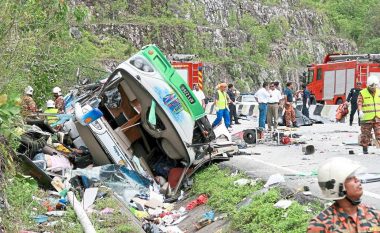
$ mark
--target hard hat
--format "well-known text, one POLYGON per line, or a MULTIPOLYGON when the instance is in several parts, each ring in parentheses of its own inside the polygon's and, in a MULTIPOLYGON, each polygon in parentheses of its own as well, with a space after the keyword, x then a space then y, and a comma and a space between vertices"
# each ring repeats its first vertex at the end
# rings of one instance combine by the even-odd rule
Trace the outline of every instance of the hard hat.
POLYGON ((55 94, 62 95, 61 90, 62 89, 58 87, 54 87, 52 92, 55 94))
POLYGON ((227 87, 228 86, 227 83, 220 83, 219 86, 219 88, 223 87, 227 87))
POLYGON ((358 163, 346 158, 342 157, 335 157, 319 167, 318 172, 318 183, 323 195, 325 199, 330 200, 336 200, 345 199, 346 195, 344 184, 345 180, 349 177, 354 175, 361 167, 358 163))
POLYGON ((48 100, 46 104, 47 108, 54 108, 55 106, 55 102, 52 100, 48 100))
POLYGON ((31 86, 27 86, 24 91, 25 94, 28 95, 33 95, 33 91, 34 91, 32 87, 31 86))
POLYGON ((370 75, 368 79, 367 80, 367 86, 379 86, 379 79, 378 77, 374 75, 370 75))

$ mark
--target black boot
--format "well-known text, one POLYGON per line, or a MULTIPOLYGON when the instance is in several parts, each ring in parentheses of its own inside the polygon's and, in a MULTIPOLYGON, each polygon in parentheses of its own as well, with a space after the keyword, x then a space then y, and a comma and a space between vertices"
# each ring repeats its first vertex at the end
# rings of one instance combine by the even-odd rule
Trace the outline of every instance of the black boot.
POLYGON ((368 147, 364 147, 363 145, 363 154, 368 154, 368 147))
POLYGON ((352 121, 350 121, 350 126, 352 126, 352 121))
POLYGON ((299 128, 299 125, 298 127, 297 122, 293 122, 293 127, 295 128, 299 128))

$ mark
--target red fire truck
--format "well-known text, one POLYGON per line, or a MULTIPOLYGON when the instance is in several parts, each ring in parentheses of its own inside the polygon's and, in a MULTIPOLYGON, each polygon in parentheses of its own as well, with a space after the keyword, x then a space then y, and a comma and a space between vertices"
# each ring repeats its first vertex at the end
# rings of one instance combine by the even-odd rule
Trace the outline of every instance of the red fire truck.
POLYGON ((340 104, 345 101, 350 89, 356 87, 356 82, 361 81, 362 83, 362 87, 366 87, 366 79, 371 75, 377 75, 380 79, 380 54, 360 54, 356 55, 338 54, 330 54, 325 56, 324 60, 322 64, 313 64, 308 66, 308 73, 305 79, 308 88, 312 95, 313 102, 325 104, 340 104))
POLYGON ((203 89, 203 63, 198 61, 193 61, 196 57, 195 55, 179 54, 175 54, 168 57, 171 62, 172 65, 180 75, 187 83, 192 89, 194 84, 198 84, 201 90, 203 89))

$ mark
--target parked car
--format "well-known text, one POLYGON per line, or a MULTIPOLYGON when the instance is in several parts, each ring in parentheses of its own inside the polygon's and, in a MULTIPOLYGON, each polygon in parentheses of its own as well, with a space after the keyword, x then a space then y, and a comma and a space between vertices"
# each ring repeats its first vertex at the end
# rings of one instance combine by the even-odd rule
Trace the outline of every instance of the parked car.
POLYGON ((243 114, 243 108, 252 108, 251 106, 255 105, 259 105, 258 104, 254 96, 254 94, 242 94, 238 96, 236 100, 236 104, 238 105, 237 110, 237 115, 240 116, 245 116, 245 114, 243 114))

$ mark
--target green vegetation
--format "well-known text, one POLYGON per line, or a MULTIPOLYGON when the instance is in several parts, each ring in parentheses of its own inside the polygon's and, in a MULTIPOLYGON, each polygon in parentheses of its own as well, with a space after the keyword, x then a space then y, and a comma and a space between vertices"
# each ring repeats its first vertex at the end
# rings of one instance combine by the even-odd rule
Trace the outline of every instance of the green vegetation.
POLYGON ((97 232, 103 233, 116 232, 114 233, 134 232, 138 232, 132 224, 131 225, 125 213, 121 209, 121 204, 115 198, 111 196, 113 194, 108 193, 107 197, 96 201, 94 210, 100 211, 106 208, 110 208, 114 210, 113 214, 107 214, 93 213, 91 216, 91 221, 94 225, 97 232))
MULTIPOLYGON (((103 59, 118 60, 126 59, 135 50, 123 39, 119 37, 108 36, 101 39, 81 28, 81 35, 75 38, 70 33, 70 25, 81 25, 89 10, 83 5, 70 8, 65 1, 56 0, 52 1, 21 1, 5 0, 0 3, 0 54, 0 68, 2 72, 0 76, 0 93, 15 94, 21 95, 25 86, 30 85, 35 88, 35 101, 43 109, 46 100, 52 98, 51 89, 58 84, 64 88, 76 81, 75 73, 79 66, 89 66, 98 67, 103 59)), ((99 78, 100 74, 88 68, 83 76, 99 78)))
POLYGON ((371 53, 380 53, 380 32, 379 28, 380 22, 380 2, 377 0, 329 0, 325 1, 313 0, 302 0, 300 3, 302 7, 308 7, 314 10, 316 9, 321 12, 324 12, 328 17, 341 35, 356 42, 360 51, 360 52, 371 53))
POLYGON ((239 173, 232 177, 229 170, 221 170, 215 164, 196 174, 192 192, 195 195, 206 193, 209 197, 208 205, 214 210, 229 214, 232 218, 230 231, 236 229, 242 232, 255 232, 262 233, 271 232, 280 233, 287 232, 292 233, 305 232, 308 222, 321 208, 318 204, 312 204, 308 206, 302 206, 295 199, 289 209, 280 209, 272 206, 281 199, 288 199, 287 197, 283 197, 279 189, 271 189, 264 194, 253 195, 254 192, 264 187, 260 182, 254 186, 249 185, 236 187, 232 183, 241 178, 246 178, 246 175, 239 173), (238 209, 237 206, 245 197, 252 198, 252 202, 238 209), (308 210, 312 210, 311 214, 308 210))
POLYGON ((45 231, 54 231, 70 233, 75 233, 82 232, 82 228, 77 219, 73 209, 69 206, 64 217, 49 217, 49 222, 58 221, 56 226, 44 226, 42 230, 34 221, 33 217, 47 212, 47 209, 41 204, 41 200, 47 199, 48 195, 47 193, 39 189, 35 180, 31 178, 25 178, 21 176, 15 176, 8 181, 4 191, 7 197, 10 207, 8 211, 4 210, 0 210, 5 212, 1 213, 2 218, 0 223, 7 227, 6 232, 19 232, 23 230, 38 231, 44 230, 45 231))

